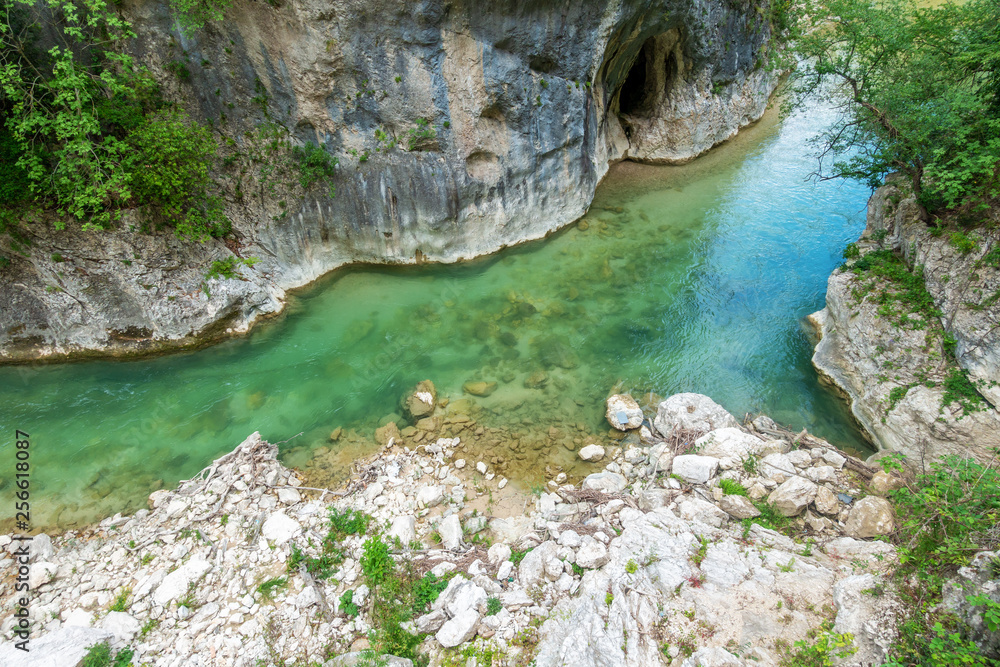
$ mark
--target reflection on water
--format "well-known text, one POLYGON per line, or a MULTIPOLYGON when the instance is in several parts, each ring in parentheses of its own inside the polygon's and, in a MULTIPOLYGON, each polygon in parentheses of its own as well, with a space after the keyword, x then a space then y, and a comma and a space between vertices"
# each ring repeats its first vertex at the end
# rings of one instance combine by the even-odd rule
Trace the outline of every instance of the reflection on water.
POLYGON ((9 434, 17 427, 32 434, 34 524, 70 525, 143 505, 149 492, 192 474, 255 430, 274 442, 304 432, 283 448, 291 464, 304 464, 315 447, 329 448, 327 468, 348 464, 365 448, 356 438, 330 443, 330 430, 341 426, 370 438, 376 425, 398 417, 400 396, 420 379, 432 378, 441 396, 460 400, 465 381, 497 382, 495 393, 464 406, 484 429, 483 447, 507 448, 524 463, 512 474, 539 476, 537 459, 555 456, 542 440, 561 441, 569 461, 573 444, 604 433, 603 400, 612 387, 664 395, 686 390, 708 394, 735 414, 762 411, 798 430, 804 427, 844 447, 864 447, 842 404, 819 386, 810 364, 811 344, 800 318, 822 306, 827 275, 838 264, 841 249, 863 229, 866 191, 850 184, 806 182, 812 164, 805 141, 830 118, 816 110, 780 124, 764 122, 707 156, 681 168, 619 164, 601 186, 588 216, 554 237, 459 266, 343 270, 296 297, 286 316, 249 336, 197 352, 135 362, 101 362, 0 369, 0 423, 9 434))

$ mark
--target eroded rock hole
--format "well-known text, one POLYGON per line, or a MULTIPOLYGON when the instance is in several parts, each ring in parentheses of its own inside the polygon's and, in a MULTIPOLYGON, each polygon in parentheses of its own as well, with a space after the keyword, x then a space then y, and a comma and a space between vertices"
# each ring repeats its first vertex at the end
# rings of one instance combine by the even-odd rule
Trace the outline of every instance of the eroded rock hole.
POLYGON ((650 56, 654 47, 654 40, 651 38, 645 42, 627 75, 625 81, 620 90, 619 99, 619 113, 630 115, 641 115, 650 111, 652 106, 655 90, 655 82, 649 71, 650 56))

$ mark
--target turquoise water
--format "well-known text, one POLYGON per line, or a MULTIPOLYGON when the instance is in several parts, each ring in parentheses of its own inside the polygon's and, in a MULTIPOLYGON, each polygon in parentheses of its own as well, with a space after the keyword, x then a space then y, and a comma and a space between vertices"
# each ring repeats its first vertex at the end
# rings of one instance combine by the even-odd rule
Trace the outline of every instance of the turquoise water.
MULTIPOLYGON (((285 315, 248 336, 196 352, 134 362, 99 362, 0 368, 0 425, 9 438, 0 448, 0 460, 13 462, 13 429, 31 433, 34 526, 72 525, 143 505, 150 491, 189 476, 257 429, 272 442, 296 437, 282 448, 289 463, 308 466, 314 447, 353 447, 362 452, 376 425, 397 412, 400 396, 420 379, 433 379, 440 395, 460 399, 464 381, 497 381, 496 393, 474 402, 478 421, 487 425, 515 424, 523 432, 561 427, 592 436, 605 434, 603 400, 613 387, 664 396, 684 390, 708 394, 736 414, 762 411, 797 430, 805 427, 843 447, 865 448, 841 401, 820 386, 810 363, 811 340, 800 319, 823 306, 826 281, 844 246, 862 230, 867 191, 856 185, 805 180, 814 165, 806 141, 831 118, 822 110, 778 122, 769 117, 730 143, 681 168, 618 164, 602 185, 585 220, 547 239, 458 266, 347 269, 336 273, 293 298, 285 315), (358 437, 331 444, 328 435, 336 426, 354 430, 358 437), (525 388, 525 378, 541 372, 548 380, 542 388, 525 388)), ((13 503, 4 503, 0 519, 10 519, 13 503)), ((8 474, 0 484, 11 490, 8 474)))

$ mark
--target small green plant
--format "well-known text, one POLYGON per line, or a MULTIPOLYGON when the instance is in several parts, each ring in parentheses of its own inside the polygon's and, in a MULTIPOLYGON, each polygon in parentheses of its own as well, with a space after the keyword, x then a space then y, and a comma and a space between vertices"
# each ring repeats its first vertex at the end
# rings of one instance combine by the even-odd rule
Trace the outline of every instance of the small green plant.
POLYGON ((303 189, 308 190, 316 184, 322 181, 332 179, 335 175, 339 161, 337 157, 331 155, 321 147, 312 143, 308 143, 303 146, 293 146, 291 153, 297 166, 299 182, 303 189))
POLYGON ((781 663, 782 667, 832 667, 836 661, 853 655, 856 651, 853 635, 849 633, 832 633, 833 625, 831 621, 825 621, 818 632, 812 631, 812 641, 800 640, 795 642, 795 650, 788 652, 781 663))
POLYGON ((366 533, 372 520, 371 516, 358 510, 348 509, 342 511, 332 508, 329 514, 330 533, 340 537, 350 535, 358 535, 366 533))
POLYGON ((897 403, 902 400, 913 385, 903 385, 905 386, 895 387, 891 389, 888 395, 888 411, 893 410, 897 403))
POLYGON ((950 233, 949 240, 950 245, 964 255, 969 253, 977 249, 978 245, 976 241, 960 231, 950 233))
POLYGON ((742 459, 741 464, 743 469, 746 474, 753 476, 758 475, 759 463, 759 457, 756 455, 751 453, 742 459))
POLYGON ((131 663, 134 652, 131 648, 126 647, 113 654, 109 642, 101 642, 90 647, 81 664, 81 667, 128 667, 131 663))
POLYGON ((574 576, 582 577, 585 571, 584 571, 583 567, 574 562, 571 565, 574 576))
POLYGON ((860 257, 860 251, 856 243, 851 242, 847 245, 843 251, 842 255, 845 260, 856 259, 860 257))
POLYGON ((512 549, 510 560, 514 565, 514 566, 518 566, 526 555, 532 550, 530 549, 520 550, 516 549, 512 549))
POLYGON ((146 553, 141 557, 140 562, 140 566, 145 566, 152 562, 156 557, 150 553, 146 553))
POLYGON ((418 151, 433 150, 437 147, 436 140, 436 130, 432 127, 427 119, 419 118, 415 122, 415 127, 408 130, 407 149, 410 151, 418 151))
POLYGON ((760 516, 751 519, 751 523, 757 523, 766 528, 780 532, 789 525, 790 520, 778 511, 774 505, 765 501, 755 502, 754 506, 761 512, 760 516))
POLYGON ((489 616, 495 615, 501 611, 503 607, 501 602, 499 598, 495 597, 489 597, 487 600, 487 610, 486 615, 489 616))
POLYGON ((415 582, 413 588, 413 611, 417 614, 423 613, 435 601, 448 585, 447 579, 439 578, 431 572, 428 572, 420 579, 415 582))
POLYGON ((228 523, 229 518, 229 514, 227 513, 220 516, 220 524, 225 527, 228 523))
POLYGON ((739 481, 728 479, 720 479, 719 485, 725 495, 737 495, 746 497, 748 493, 746 488, 739 481))
POLYGON ((256 589, 260 596, 262 601, 269 602, 274 598, 278 590, 287 586, 289 580, 285 577, 276 577, 267 580, 258 585, 256 589))
POLYGON ((358 616, 360 612, 359 608, 353 601, 354 589, 349 589, 340 596, 340 611, 346 615, 347 617, 352 619, 358 616))
POLYGON ((968 376, 968 372, 964 369, 958 368, 952 368, 942 384, 945 390, 941 400, 941 409, 955 402, 962 408, 962 416, 966 416, 974 412, 986 409, 986 402, 976 389, 968 376))
POLYGON ((691 557, 692 562, 699 567, 706 557, 709 544, 709 540, 702 535, 698 535, 697 538, 699 542, 699 546, 695 553, 691 557))
POLYGON ((259 260, 255 257, 243 258, 236 257, 235 255, 230 255, 224 259, 213 261, 208 271, 205 276, 207 280, 216 278, 235 279, 240 278, 235 269, 240 265, 252 266, 259 260))
POLYGON ((787 564, 783 564, 779 563, 777 568, 782 572, 788 573, 793 571, 794 567, 795 559, 791 558, 787 564))
POLYGON ((155 629, 160 623, 160 619, 151 618, 144 624, 140 630, 140 638, 143 638, 155 629))
POLYGON ((164 67, 181 81, 186 82, 190 80, 191 74, 185 63, 176 60, 167 63, 164 67))
POLYGON ((633 559, 629 559, 627 563, 625 568, 627 573, 631 574, 635 574, 638 569, 638 565, 633 559))
POLYGON ((393 572, 395 564, 391 556, 388 545, 383 542, 380 537, 376 536, 365 541, 360 561, 360 565, 363 573, 370 585, 376 586, 384 582, 393 572))
POLYGON ((121 590, 112 603, 109 608, 109 611, 114 612, 126 612, 130 606, 132 591, 131 587, 126 587, 121 590))
POLYGON ((614 598, 613 592, 609 591, 606 593, 605 600, 605 604, 610 607, 613 602, 614 598))

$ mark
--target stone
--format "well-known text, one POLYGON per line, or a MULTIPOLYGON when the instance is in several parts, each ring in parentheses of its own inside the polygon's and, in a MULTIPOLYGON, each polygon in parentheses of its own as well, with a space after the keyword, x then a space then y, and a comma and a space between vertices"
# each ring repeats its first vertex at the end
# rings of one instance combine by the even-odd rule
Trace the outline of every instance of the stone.
POLYGON ((58 567, 55 563, 40 561, 42 562, 36 562, 30 565, 27 581, 29 590, 35 590, 39 587, 51 581, 55 578, 58 571, 58 567))
POLYGON ((905 485, 903 480, 884 471, 877 471, 868 484, 868 489, 871 494, 884 497, 894 490, 901 489, 905 485))
POLYGON ((482 461, 478 461, 476 465, 476 470, 481 474, 486 474, 488 470, 486 463, 482 461))
POLYGON ((737 657, 723 648, 719 647, 703 647, 698 649, 689 657, 681 663, 680 667, 747 667, 748 662, 737 657))
POLYGON ((30 545, 30 549, 29 562, 33 563, 40 561, 50 561, 54 555, 54 550, 51 539, 46 533, 40 533, 32 538, 30 545))
POLYGON ((390 442, 397 443, 401 442, 402 438, 399 428, 395 422, 390 422, 375 429, 375 439, 378 444, 382 446, 387 446, 390 442))
POLYGON ((1000 629, 991 630, 983 612, 983 603, 975 604, 968 599, 973 596, 984 596, 995 604, 1000 604, 1000 581, 996 575, 994 564, 1000 556, 997 551, 981 551, 973 556, 968 565, 960 568, 955 576, 944 583, 942 590, 942 606, 957 615, 968 629, 968 638, 977 645, 983 657, 1000 662, 1000 629))
POLYGON ((114 640, 114 635, 106 629, 73 626, 59 628, 31 640, 29 646, 30 654, 15 648, 15 642, 6 640, 0 644, 0 664, 12 666, 23 665, 27 667, 74 667, 81 664, 90 647, 101 642, 114 640))
POLYGON ((833 449, 824 449, 822 456, 823 460, 838 470, 843 468, 847 460, 847 458, 833 449))
POLYGON ((261 535, 267 540, 278 546, 285 544, 301 532, 301 527, 298 522, 282 512, 275 512, 270 515, 264 523, 261 529, 261 535))
POLYGON ((455 513, 441 520, 438 529, 442 542, 442 547, 448 550, 454 550, 460 547, 462 535, 462 529, 459 516, 455 513))
POLYGON ((793 476, 778 486, 768 497, 768 502, 774 506, 778 512, 787 517, 792 517, 801 514, 809 504, 813 502, 819 489, 816 484, 802 477, 793 476))
POLYGON ((394 517, 386 534, 389 539, 398 538, 403 547, 407 546, 416 539, 416 535, 415 528, 416 520, 413 515, 404 515, 394 517))
POLYGON ((111 647, 117 650, 123 648, 132 641, 135 636, 141 629, 141 623, 129 614, 124 612, 109 611, 106 616, 102 619, 99 627, 112 633, 114 637, 111 647))
POLYGON ((797 469, 787 454, 779 453, 776 453, 767 455, 761 459, 758 465, 758 470, 759 474, 765 477, 777 479, 780 476, 783 482, 786 478, 797 474, 797 469))
POLYGON ((558 551, 558 545, 552 541, 547 541, 540 544, 525 555, 518 567, 518 581, 523 588, 527 589, 546 580, 555 580, 562 573, 562 562, 559 558, 558 551))
POLYGON ((593 462, 601 460, 605 455, 605 448, 596 444, 589 444, 579 450, 578 457, 584 461, 593 462))
POLYGON ((786 456, 796 468, 803 468, 812 465, 812 457, 809 450, 794 450, 786 453, 786 456))
POLYGON ((581 488, 596 490, 608 494, 616 494, 621 492, 627 487, 628 483, 627 479, 620 474, 612 472, 603 472, 589 475, 585 478, 581 484, 581 488))
POLYGON ((719 460, 713 457, 694 455, 683 455, 672 458, 672 473, 680 477, 687 482, 697 484, 706 484, 716 473, 719 467, 719 460))
POLYGON ((691 521, 698 521, 705 524, 719 528, 725 525, 728 519, 728 514, 712 503, 695 497, 684 497, 686 498, 678 503, 678 510, 681 518, 691 521))
POLYGON ((402 408, 412 419, 419 419, 432 415, 435 409, 437 397, 435 388, 433 384, 430 380, 423 380, 416 385, 412 390, 405 395, 402 401, 402 408))
POLYGON ((212 567, 211 563, 200 558, 193 558, 172 572, 166 575, 152 595, 153 602, 161 606, 165 606, 169 603, 187 594, 190 585, 200 580, 212 567))
POLYGON ((868 496, 855 502, 850 512, 844 530, 848 536, 859 539, 870 538, 891 533, 895 528, 895 518, 892 506, 886 499, 875 496, 868 496))
POLYGON ((814 506, 819 513, 829 516, 835 516, 840 513, 841 504, 836 494, 831 491, 825 486, 819 486, 814 501, 814 506))
POLYGON ((834 467, 829 465, 822 465, 806 468, 802 473, 813 482, 818 484, 825 483, 837 483, 837 476, 834 467))
POLYGON ((643 419, 642 409, 634 398, 627 394, 616 394, 609 397, 606 402, 606 419, 612 427, 620 431, 624 431, 637 428, 642 425, 643 419))
POLYGON ((279 502, 286 505, 291 505, 301 501, 301 494, 297 489, 291 488, 280 488, 277 492, 279 502))
POLYGON ((606 546, 589 535, 582 537, 582 542, 576 554, 576 564, 585 569, 596 569, 602 567, 609 562, 610 557, 606 546))
POLYGON ((443 486, 431 485, 426 485, 419 488, 415 495, 416 500, 419 507, 431 508, 439 504, 444 500, 445 494, 445 490, 443 486))
POLYGON ((484 589, 460 575, 450 580, 448 588, 439 596, 445 600, 442 606, 435 603, 435 607, 442 608, 450 617, 437 632, 435 637, 443 647, 450 648, 470 640, 475 634, 487 601, 487 595, 484 589))
POLYGON ((857 651, 850 659, 853 665, 882 665, 888 656, 889 648, 897 638, 896 624, 906 612, 887 586, 881 596, 874 596, 869 593, 882 582, 870 573, 846 577, 835 583, 833 589, 833 600, 837 611, 833 633, 850 633, 853 637, 857 651))
POLYGON ((488 561, 493 564, 497 564, 509 560, 512 551, 509 545, 500 543, 491 546, 488 551, 488 561))
POLYGON ((691 393, 682 393, 671 396, 659 404, 653 426, 662 434, 667 435, 676 428, 706 433, 719 428, 738 427, 739 423, 733 416, 707 396, 691 393))
POLYGON ((672 463, 674 454, 668 443, 662 443, 652 446, 649 450, 649 459, 658 473, 672 470, 672 463))
POLYGON ((728 514, 733 517, 740 520, 759 516, 760 512, 752 503, 748 498, 737 495, 724 495, 719 502, 719 507, 728 514))
POLYGON ((762 456, 765 444, 763 440, 738 428, 732 427, 724 427, 710 432, 695 441, 695 449, 700 455, 718 458, 730 457, 741 461, 753 456, 762 456))
POLYGON ((535 371, 525 378, 523 384, 525 388, 534 389, 539 389, 545 386, 549 378, 547 373, 544 371, 535 371))
POLYGON ((496 382, 476 381, 471 381, 463 384, 463 391, 474 396, 481 397, 488 397, 496 390, 498 385, 496 382))

